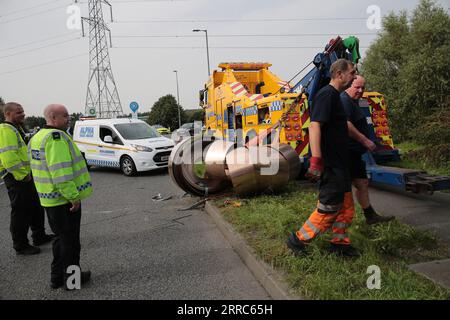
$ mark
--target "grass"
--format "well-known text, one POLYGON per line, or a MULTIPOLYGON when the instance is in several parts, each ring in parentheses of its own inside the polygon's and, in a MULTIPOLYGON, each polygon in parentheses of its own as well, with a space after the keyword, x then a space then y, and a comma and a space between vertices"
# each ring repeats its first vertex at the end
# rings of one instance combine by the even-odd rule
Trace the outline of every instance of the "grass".
POLYGON ((406 265, 413 263, 450 258, 450 248, 439 242, 433 234, 415 229, 398 221, 393 221, 387 224, 369 227, 365 225, 363 214, 357 213, 349 231, 354 245, 364 253, 359 259, 351 260, 335 256, 326 251, 330 238, 329 233, 322 235, 309 246, 309 254, 302 258, 295 257, 286 246, 285 242, 290 232, 299 229, 314 209, 317 201, 317 191, 294 182, 289 185, 284 193, 276 195, 264 195, 245 200, 235 199, 226 201, 230 205, 224 206, 224 199, 216 200, 215 205, 219 207, 226 220, 232 224, 237 231, 241 233, 259 257, 282 273, 293 290, 300 296, 311 299, 450 299, 450 291, 443 288, 409 270, 406 265), (368 289, 366 283, 369 276, 366 269, 372 265, 377 265, 381 270, 381 289, 368 289))
POLYGON ((448 161, 441 162, 437 166, 436 160, 432 160, 432 156, 433 151, 429 147, 423 146, 413 142, 403 142, 395 145, 401 152, 401 162, 397 162, 388 164, 389 165, 405 168, 413 169, 417 169, 424 170, 431 174, 446 175, 450 176, 450 164, 448 164, 448 161))

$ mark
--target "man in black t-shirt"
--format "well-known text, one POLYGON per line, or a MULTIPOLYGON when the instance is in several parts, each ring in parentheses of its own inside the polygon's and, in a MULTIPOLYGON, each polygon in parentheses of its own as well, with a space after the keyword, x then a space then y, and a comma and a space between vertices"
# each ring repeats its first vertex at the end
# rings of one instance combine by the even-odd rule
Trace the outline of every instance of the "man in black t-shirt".
POLYGON ((370 204, 368 188, 369 183, 366 171, 366 165, 361 156, 367 151, 373 151, 376 146, 369 138, 369 129, 365 115, 359 106, 359 100, 363 95, 365 87, 365 81, 363 77, 357 76, 353 82, 351 87, 341 94, 341 101, 347 116, 348 133, 349 137, 348 146, 349 168, 353 186, 356 188, 356 197, 364 213, 368 225, 382 222, 386 222, 394 219, 394 216, 379 216, 370 204))
POLYGON ((358 257, 360 252, 351 246, 347 230, 351 224, 354 213, 354 205, 352 196, 350 175, 347 167, 348 157, 347 143, 348 137, 347 118, 340 99, 340 93, 350 87, 355 77, 356 70, 352 62, 344 59, 340 59, 333 63, 330 70, 331 74, 330 84, 322 88, 314 97, 311 109, 309 132, 311 156, 309 168, 306 176, 313 181, 320 180, 319 191, 319 201, 316 209, 304 224, 301 229, 296 232, 292 232, 287 241, 287 246, 298 255, 306 253, 307 244, 318 235, 332 228, 333 236, 331 242, 330 251, 349 257, 358 257))

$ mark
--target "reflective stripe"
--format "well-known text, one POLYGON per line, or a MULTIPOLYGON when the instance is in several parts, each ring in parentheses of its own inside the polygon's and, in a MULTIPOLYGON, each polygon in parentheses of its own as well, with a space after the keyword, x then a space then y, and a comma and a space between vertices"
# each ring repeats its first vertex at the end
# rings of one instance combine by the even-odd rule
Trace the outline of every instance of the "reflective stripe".
POLYGON ((6 152, 12 150, 17 150, 20 148, 17 146, 7 146, 9 147, 2 148, 0 149, 0 153, 6 152))
POLYGON ((29 162, 25 161, 27 162, 22 162, 10 167, 4 169, 9 170, 15 170, 29 165, 29 162))
POLYGON ((39 198, 48 199, 53 199, 60 198, 62 196, 59 192, 45 193, 39 193, 38 191, 38 194, 39 198))
POLYGON ((305 240, 309 240, 313 237, 309 236, 309 235, 303 227, 300 229, 300 231, 302 234, 305 240))
POLYGON ((20 148, 25 145, 21 136, 16 127, 12 125, 5 123, 3 123, 2 126, 4 126, 8 127, 13 130, 16 135, 18 143, 18 147, 20 148))
POLYGON ((316 235, 320 233, 320 229, 319 229, 314 225, 311 223, 309 219, 306 222, 307 225, 309 225, 307 226, 311 228, 316 235))
POLYGON ((72 161, 68 162, 63 162, 52 165, 49 168, 48 166, 48 171, 55 171, 59 169, 67 168, 71 168, 72 166, 72 161))
POLYGON ((341 239, 345 239, 348 238, 348 234, 346 233, 342 234, 334 233, 333 236, 333 238, 339 239, 343 240, 341 239))
POLYGON ((44 164, 39 164, 31 163, 30 165, 31 169, 46 171, 47 171, 47 166, 44 164))
POLYGON ((332 205, 326 205, 319 202, 317 208, 321 210, 326 211, 334 212, 340 210, 342 206, 342 204, 332 205))
MULTIPOLYGON (((40 198, 49 199, 53 199, 62 197, 62 195, 60 192, 44 193, 40 193, 38 192, 39 199, 40 198)), ((92 184, 91 182, 87 182, 87 183, 77 187, 77 189, 79 192, 83 191, 88 188, 92 186, 92 184)))
POLYGON ((331 226, 334 228, 345 229, 349 227, 349 224, 341 222, 336 222, 331 226))
POLYGON ((92 187, 92 183, 90 181, 86 183, 78 187, 77 186, 77 190, 81 192, 82 191, 90 187, 92 187))
POLYGON ((54 178, 38 177, 34 177, 34 181, 36 182, 43 183, 50 183, 52 184, 61 183, 73 180, 84 173, 88 172, 86 167, 84 167, 70 174, 58 177, 54 178))
POLYGON ((73 176, 75 178, 76 178, 83 174, 88 172, 87 167, 83 166, 83 167, 76 171, 74 171, 73 176))

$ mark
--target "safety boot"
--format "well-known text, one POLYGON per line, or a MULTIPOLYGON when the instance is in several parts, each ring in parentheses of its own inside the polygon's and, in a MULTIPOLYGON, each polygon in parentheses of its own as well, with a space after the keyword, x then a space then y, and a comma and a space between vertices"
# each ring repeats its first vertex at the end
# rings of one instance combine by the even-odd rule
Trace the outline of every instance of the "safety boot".
POLYGON ((40 248, 28 244, 28 245, 22 248, 16 250, 16 254, 19 255, 33 255, 38 254, 41 252, 40 248))
MULTIPOLYGON (((57 289, 64 286, 67 291, 75 290, 73 289, 69 289, 65 284, 63 279, 59 279, 61 280, 51 280, 50 283, 50 287, 53 289, 57 289)), ((82 285, 90 281, 91 275, 91 271, 82 271, 81 273, 81 277, 80 281, 81 285, 82 285)))
POLYGON ((307 254, 307 245, 304 241, 299 240, 295 233, 296 232, 292 232, 286 242, 287 247, 293 251, 294 255, 299 256, 303 256, 307 254))
POLYGON ((361 255, 359 251, 357 249, 350 245, 342 244, 337 244, 331 243, 329 248, 329 252, 334 253, 341 256, 353 258, 357 258, 361 255))
POLYGON ((383 223, 388 222, 395 219, 395 217, 393 216, 383 216, 379 215, 375 212, 372 212, 368 213, 364 213, 364 215, 366 219, 366 223, 367 225, 371 225, 379 223, 383 223))
POLYGON ((34 239, 33 240, 33 245, 35 246, 39 246, 47 243, 52 241, 56 236, 57 235, 51 234, 45 234, 41 236, 34 239))

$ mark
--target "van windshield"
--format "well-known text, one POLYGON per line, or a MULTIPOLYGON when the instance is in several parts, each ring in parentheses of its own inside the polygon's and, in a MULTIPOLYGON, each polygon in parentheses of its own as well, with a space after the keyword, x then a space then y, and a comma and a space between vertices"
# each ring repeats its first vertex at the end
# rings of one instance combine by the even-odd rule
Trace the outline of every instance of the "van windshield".
POLYGON ((119 132, 122 137, 127 140, 132 140, 145 139, 159 137, 160 135, 156 130, 149 125, 145 123, 124 123, 122 124, 115 124, 114 126, 119 132))

